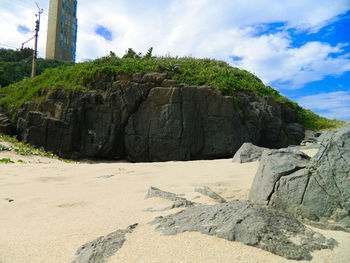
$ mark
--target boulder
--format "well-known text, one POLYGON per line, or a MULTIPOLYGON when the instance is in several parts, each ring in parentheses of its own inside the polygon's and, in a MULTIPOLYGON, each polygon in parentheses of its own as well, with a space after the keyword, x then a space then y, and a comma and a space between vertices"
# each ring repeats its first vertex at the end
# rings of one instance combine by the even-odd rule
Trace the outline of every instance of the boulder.
POLYGON ((300 260, 311 260, 311 251, 329 248, 333 248, 337 243, 334 239, 326 239, 323 235, 312 230, 306 227, 294 218, 286 213, 271 209, 265 206, 258 205, 254 205, 244 200, 237 200, 226 203, 214 205, 204 205, 188 208, 175 214, 170 215, 163 217, 158 217, 150 224, 157 224, 156 230, 160 231, 166 235, 173 235, 187 231, 196 231, 232 241, 240 242, 246 245, 257 247, 289 259, 300 260))
POLYGON ((250 191, 249 198, 252 202, 260 204, 266 204, 272 207, 289 213, 301 219, 306 220, 311 224, 330 229, 336 229, 350 231, 350 124, 347 124, 337 132, 329 134, 322 139, 322 143, 318 152, 309 162, 309 157, 297 152, 292 153, 275 151, 265 152, 261 158, 259 168, 250 191))
POLYGON ((251 143, 244 143, 235 154, 232 160, 232 162, 237 163, 242 163, 253 162, 259 160, 263 152, 264 151, 269 149, 262 147, 260 147, 256 146, 251 143))
MULTIPOLYGON (((350 124, 347 124, 335 133, 328 133, 322 140, 321 147, 317 154, 312 158, 307 168, 310 174, 308 183, 303 196, 302 205, 307 212, 301 214, 304 216, 311 214, 320 219, 325 219, 333 218, 337 219, 336 225, 338 224, 340 228, 344 228, 350 230, 350 147, 350 124), (338 214, 342 214, 345 216, 339 217, 338 214)), ((332 226, 331 222, 328 222, 330 228, 332 226)))
MULTIPOLYGON (((310 157, 302 152, 289 149, 280 149, 278 150, 272 150, 263 152, 260 160, 259 167, 250 190, 249 196, 249 200, 254 203, 275 206, 271 201, 271 199, 280 185, 280 181, 285 178, 292 178, 293 183, 295 180, 294 176, 297 174, 298 176, 303 178, 302 174, 308 164, 310 157)), ((298 192, 294 194, 298 197, 298 192)))

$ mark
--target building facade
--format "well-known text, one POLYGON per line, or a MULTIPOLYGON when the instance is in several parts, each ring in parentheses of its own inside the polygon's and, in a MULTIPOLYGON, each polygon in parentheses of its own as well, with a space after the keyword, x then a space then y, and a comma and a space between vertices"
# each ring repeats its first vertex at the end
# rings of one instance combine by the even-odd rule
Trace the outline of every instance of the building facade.
POLYGON ((50 0, 49 8, 48 25, 47 37, 46 50, 46 59, 51 59, 55 60, 64 61, 75 62, 76 58, 77 27, 77 0, 50 0))

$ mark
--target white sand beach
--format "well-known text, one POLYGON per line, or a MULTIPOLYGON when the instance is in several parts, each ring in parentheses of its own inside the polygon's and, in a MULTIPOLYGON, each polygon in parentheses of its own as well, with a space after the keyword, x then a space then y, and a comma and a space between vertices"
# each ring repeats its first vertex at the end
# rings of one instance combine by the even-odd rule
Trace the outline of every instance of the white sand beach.
MULTIPOLYGON (((228 200, 246 199, 259 163, 235 164, 229 159, 202 161, 151 163, 104 162, 96 163, 68 163, 37 156, 25 157, 4 151, 0 153, 0 158, 10 158, 17 162, 9 164, 0 164, 0 263, 70 263, 75 257, 75 252, 81 245, 119 229, 123 229, 135 223, 139 224, 134 231, 126 236, 126 241, 123 246, 108 262, 161 262, 223 262, 295 262, 275 255, 260 249, 195 232, 187 232, 173 236, 166 236, 154 231, 155 226, 147 224, 157 216, 178 212, 181 208, 160 212, 144 211, 148 208, 159 209, 169 206, 173 202, 158 198, 144 199, 149 187, 154 186, 166 191, 184 195, 187 199, 206 204, 216 204, 213 200, 194 191, 196 187, 207 186, 228 200), (17 163, 20 158, 25 163, 17 163)), ((350 233, 314 229, 327 236, 336 239, 340 244, 333 250, 325 250, 313 252, 313 262, 350 262, 350 233)))

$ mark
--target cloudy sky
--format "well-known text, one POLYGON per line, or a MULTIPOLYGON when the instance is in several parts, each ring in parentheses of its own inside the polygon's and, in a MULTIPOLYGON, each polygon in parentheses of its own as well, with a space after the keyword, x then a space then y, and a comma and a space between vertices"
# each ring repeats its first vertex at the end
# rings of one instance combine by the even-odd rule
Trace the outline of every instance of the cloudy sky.
MULTIPOLYGON (((139 52, 145 53, 149 47, 154 47, 154 55, 191 56, 201 58, 214 58, 226 61, 232 65, 245 69, 255 74, 267 84, 278 90, 284 95, 323 116, 345 120, 350 120, 350 0, 143 0, 78 0, 78 27, 77 60, 82 61, 107 55, 111 50, 121 57, 129 47, 139 52)), ((34 0, 0 0, 0 47, 19 48, 23 42, 33 36, 36 8, 34 0)), ((44 9, 41 21, 39 40, 39 56, 44 57, 46 41, 48 6, 49 0, 36 0, 40 7, 44 9)), ((32 47, 34 42, 29 42, 27 46, 32 47)))

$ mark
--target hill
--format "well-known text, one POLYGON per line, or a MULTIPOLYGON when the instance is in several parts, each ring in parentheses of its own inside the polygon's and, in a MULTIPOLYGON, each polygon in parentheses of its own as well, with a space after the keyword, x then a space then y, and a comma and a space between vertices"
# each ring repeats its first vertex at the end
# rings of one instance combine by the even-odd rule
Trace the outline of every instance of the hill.
MULTIPOLYGON (((137 54, 130 48, 128 52, 123 58, 116 57, 113 52, 108 56, 97 59, 93 61, 75 64, 76 65, 63 65, 53 68, 59 63, 50 61, 44 61, 40 64, 52 69, 48 69, 42 74, 33 79, 26 78, 19 82, 6 87, 0 88, 0 94, 4 94, 0 98, 0 110, 4 112, 8 111, 10 106, 18 107, 26 101, 39 99, 45 97, 49 86, 55 90, 64 89, 69 93, 74 94, 80 91, 86 91, 98 88, 96 84, 101 78, 105 82, 113 83, 116 74, 130 74, 138 72, 159 72, 166 73, 171 79, 175 80, 179 83, 183 83, 200 86, 205 85, 212 86, 222 91, 224 95, 234 96, 235 91, 240 90, 248 90, 253 92, 260 97, 271 97, 276 101, 285 103, 292 110, 298 113, 300 122, 308 129, 315 130, 332 128, 341 126, 343 122, 335 120, 330 120, 301 107, 296 103, 281 95, 280 93, 269 86, 264 85, 260 79, 247 71, 236 68, 231 66, 225 62, 212 59, 198 59, 187 57, 180 58, 176 57, 151 57, 152 49, 144 56, 137 54)), ((12 73, 11 79, 19 79, 21 75, 14 72, 26 72, 19 67, 23 60, 19 53, 17 60, 10 62, 1 62, 3 65, 7 63, 13 63, 12 73)), ((240 108, 240 101, 235 99, 236 108, 240 108)), ((25 49, 24 53, 29 51, 25 49)), ((40 68, 43 70, 44 66, 40 68)))

